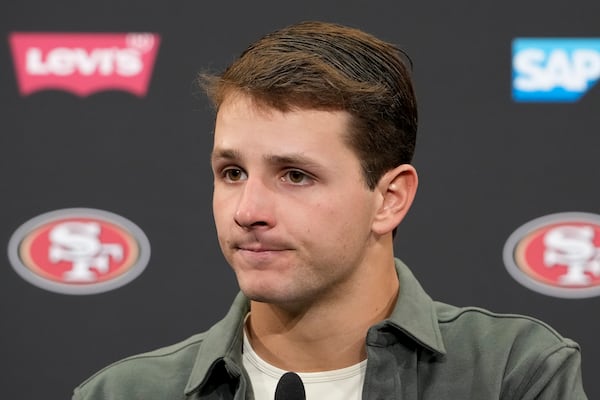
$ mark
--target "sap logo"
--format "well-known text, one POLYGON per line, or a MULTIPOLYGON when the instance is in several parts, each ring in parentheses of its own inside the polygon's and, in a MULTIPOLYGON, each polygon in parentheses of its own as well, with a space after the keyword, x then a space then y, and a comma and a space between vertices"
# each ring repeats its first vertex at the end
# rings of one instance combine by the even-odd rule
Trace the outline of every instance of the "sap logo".
POLYGON ((11 33, 10 40, 15 68, 20 91, 23 96, 42 90, 65 90, 80 96, 86 96, 99 91, 108 90, 120 90, 127 91, 141 97, 146 94, 160 39, 157 34, 141 33, 11 33))
POLYGON ((520 102, 574 102, 580 99, 600 78, 600 39, 586 39, 582 38, 566 39, 538 38, 520 38, 514 40, 512 45, 513 53, 513 100, 520 102))

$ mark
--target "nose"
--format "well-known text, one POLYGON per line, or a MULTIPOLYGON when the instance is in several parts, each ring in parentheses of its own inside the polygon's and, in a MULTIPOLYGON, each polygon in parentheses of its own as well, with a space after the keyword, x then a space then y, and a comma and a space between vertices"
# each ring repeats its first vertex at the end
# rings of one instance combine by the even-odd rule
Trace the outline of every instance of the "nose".
POLYGON ((274 217, 272 199, 273 193, 259 178, 248 178, 243 185, 238 202, 234 217, 236 224, 245 229, 268 228, 274 226, 275 222, 274 217))

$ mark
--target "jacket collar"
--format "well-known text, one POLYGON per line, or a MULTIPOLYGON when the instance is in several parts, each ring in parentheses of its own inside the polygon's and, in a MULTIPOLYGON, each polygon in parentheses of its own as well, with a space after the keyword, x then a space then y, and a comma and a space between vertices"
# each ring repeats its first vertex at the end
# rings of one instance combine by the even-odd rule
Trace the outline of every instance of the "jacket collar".
POLYGON ((399 278, 400 286, 398 298, 395 306, 389 318, 374 326, 372 329, 380 330, 388 327, 394 330, 400 331, 422 346, 438 354, 442 355, 446 352, 438 322, 438 318, 434 302, 431 298, 424 290, 408 267, 399 259, 395 259, 397 273, 399 278))
MULTIPOLYGON (((367 338, 367 344, 371 345, 382 346, 389 342, 386 335, 379 334, 385 331, 397 331, 409 337, 420 345, 438 354, 445 354, 446 352, 439 327, 434 303, 405 264, 396 258, 396 268, 400 283, 399 295, 393 311, 389 318, 372 327, 367 338)), ((239 292, 225 317, 207 331, 198 352, 197 357, 184 392, 189 394, 204 385, 209 379, 215 365, 222 360, 236 364, 241 371, 242 361, 242 344, 244 320, 250 308, 248 299, 239 292)))
POLYGON ((226 316, 207 331, 200 347, 185 390, 186 395, 188 395, 202 386, 209 380, 212 371, 216 364, 223 360, 230 361, 236 364, 241 368, 242 362, 242 351, 244 320, 250 308, 248 299, 240 292, 236 297, 226 316))

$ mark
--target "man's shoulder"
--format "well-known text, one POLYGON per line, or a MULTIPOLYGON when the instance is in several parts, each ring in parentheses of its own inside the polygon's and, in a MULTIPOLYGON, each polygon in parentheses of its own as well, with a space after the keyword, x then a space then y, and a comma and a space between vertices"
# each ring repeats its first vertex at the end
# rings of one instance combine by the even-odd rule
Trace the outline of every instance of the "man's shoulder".
POLYGON ((104 368, 85 381, 75 389, 73 400, 130 400, 134 399, 153 400, 184 398, 184 391, 192 391, 200 385, 206 375, 218 360, 228 357, 238 357, 241 349, 241 334, 244 316, 248 313, 248 301, 243 295, 239 294, 225 317, 213 325, 206 331, 190 337, 178 343, 149 352, 127 357, 104 368))
POLYGON ((448 353, 453 354, 468 352, 482 358, 487 362, 496 363, 503 363, 508 368, 525 363, 533 367, 551 363, 559 364, 574 356, 578 356, 580 349, 578 344, 569 338, 564 337, 548 324, 531 316, 516 314, 498 313, 477 307, 457 307, 441 303, 435 302, 439 325, 448 353))
POLYGON ((497 313, 478 307, 457 307, 441 303, 435 302, 437 321, 446 348, 445 365, 454 372, 466 367, 477 371, 477 379, 485 383, 485 388, 498 387, 502 398, 559 398, 586 399, 581 383, 580 350, 578 344, 558 333, 553 327, 542 321, 526 315, 497 313))
POLYGON ((93 375, 76 388, 73 399, 99 399, 110 398, 115 400, 140 398, 149 399, 176 398, 177 395, 182 396, 191 372, 196 360, 199 349, 207 332, 194 335, 180 342, 148 352, 131 356, 110 364, 93 375), (106 397, 109 392, 111 396, 106 397))

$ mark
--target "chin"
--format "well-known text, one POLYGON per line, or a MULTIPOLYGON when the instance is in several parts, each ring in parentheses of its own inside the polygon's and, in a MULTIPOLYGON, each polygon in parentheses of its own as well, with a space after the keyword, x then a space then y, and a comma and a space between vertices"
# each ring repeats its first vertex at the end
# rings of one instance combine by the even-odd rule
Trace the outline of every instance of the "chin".
POLYGON ((243 294, 250 300, 255 302, 275 304, 283 304, 288 303, 293 300, 289 293, 285 292, 282 292, 281 288, 269 288, 262 285, 258 287, 251 285, 245 285, 242 283, 240 283, 240 288, 243 294))
POLYGON ((286 296, 276 290, 270 289, 263 286, 259 287, 252 285, 247 285, 240 282, 240 288, 243 294, 248 298, 253 301, 267 303, 276 303, 282 300, 282 296, 284 299, 286 296))

